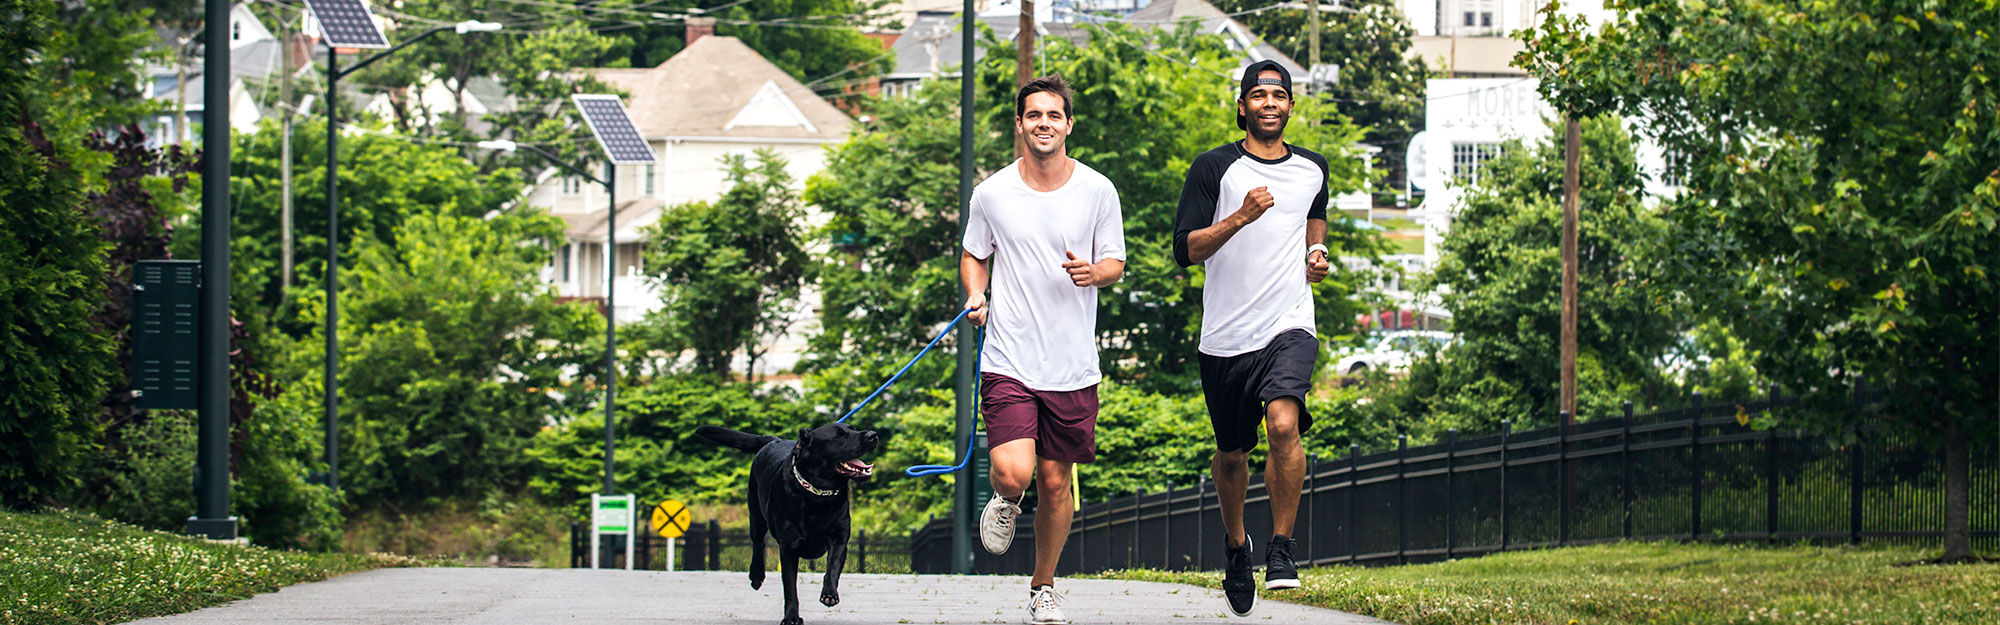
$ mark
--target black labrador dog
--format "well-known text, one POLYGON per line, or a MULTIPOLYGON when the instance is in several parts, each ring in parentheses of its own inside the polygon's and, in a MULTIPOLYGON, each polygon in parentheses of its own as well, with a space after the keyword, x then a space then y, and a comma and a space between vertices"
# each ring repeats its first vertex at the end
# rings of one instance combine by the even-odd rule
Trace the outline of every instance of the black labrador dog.
POLYGON ((700 426, 695 433, 714 442, 754 454, 748 488, 752 550, 749 577, 753 589, 761 588, 765 574, 765 538, 767 533, 776 539, 781 560, 784 591, 784 617, 780 625, 801 625, 797 595, 797 560, 827 556, 820 603, 830 607, 839 603, 838 583, 845 561, 850 530, 849 482, 870 479, 874 467, 860 458, 878 446, 878 434, 835 423, 801 431, 797 441, 751 434, 714 426, 700 426))

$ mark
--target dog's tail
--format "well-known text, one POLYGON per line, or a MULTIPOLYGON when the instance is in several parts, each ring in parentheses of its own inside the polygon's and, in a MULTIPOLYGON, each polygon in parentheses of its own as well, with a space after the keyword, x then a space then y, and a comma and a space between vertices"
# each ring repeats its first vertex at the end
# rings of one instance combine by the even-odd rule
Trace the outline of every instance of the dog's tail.
POLYGON ((769 443, 780 439, 772 436, 750 434, 726 428, 705 425, 697 428, 696 434, 719 444, 737 449, 746 452, 756 452, 769 443))

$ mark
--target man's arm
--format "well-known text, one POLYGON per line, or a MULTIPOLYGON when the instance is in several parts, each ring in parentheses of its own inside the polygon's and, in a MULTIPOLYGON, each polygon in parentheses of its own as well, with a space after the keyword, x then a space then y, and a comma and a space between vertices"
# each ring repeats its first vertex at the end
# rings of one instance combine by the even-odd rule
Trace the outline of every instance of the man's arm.
MULTIPOLYGON (((1190 240, 1196 231, 1207 229, 1216 224, 1214 217, 1218 201, 1221 171, 1227 163, 1217 163, 1221 160, 1206 154, 1197 157, 1190 167, 1179 199, 1172 245, 1175 259, 1178 265, 1186 267, 1206 260, 1220 244, 1204 245, 1205 252, 1196 259, 1190 240)), ((1230 229, 1224 237, 1233 236, 1235 229, 1230 229)))
POLYGON ((1212 256, 1239 231, 1255 221, 1274 205, 1274 200, 1266 187, 1257 187, 1246 194, 1243 205, 1235 212, 1212 225, 1188 232, 1186 238, 1186 251, 1189 264, 1203 262, 1212 256))
POLYGON ((1096 263, 1089 263, 1078 258, 1074 252, 1066 252, 1067 259, 1062 265, 1076 287, 1105 287, 1115 283, 1121 278, 1126 264, 1123 260, 1115 258, 1107 258, 1096 263))
POLYGON ((984 326, 988 315, 985 295, 990 279, 990 273, 986 261, 976 257, 969 251, 962 250, 960 264, 961 280, 966 293, 966 309, 972 311, 965 316, 976 326, 984 326))
POLYGON ((1325 219, 1307 219, 1306 241, 1310 251, 1306 254, 1307 276, 1310 282, 1316 283, 1322 281, 1330 272, 1330 263, 1327 253, 1321 249, 1310 249, 1313 245, 1323 245, 1328 224, 1325 219))

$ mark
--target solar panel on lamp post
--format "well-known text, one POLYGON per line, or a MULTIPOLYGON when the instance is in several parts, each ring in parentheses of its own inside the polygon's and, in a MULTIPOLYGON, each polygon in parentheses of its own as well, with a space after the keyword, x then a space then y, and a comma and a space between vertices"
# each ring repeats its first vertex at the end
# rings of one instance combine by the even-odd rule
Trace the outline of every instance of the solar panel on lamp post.
POLYGON ((326 484, 335 491, 339 491, 338 382, 338 278, 339 252, 337 174, 338 114, 338 79, 434 34, 447 30, 459 33, 499 31, 502 24, 468 20, 453 25, 434 27, 391 47, 367 6, 360 0, 306 0, 309 10, 319 24, 323 42, 327 45, 327 181, 327 266, 325 272, 325 322, 324 409, 326 484), (342 48, 384 50, 344 70, 339 67, 338 58, 342 48))
POLYGON ((576 94, 572 98, 607 158, 604 182, 607 190, 608 208, 607 214, 605 315, 607 324, 605 389, 605 434, 603 491, 606 495, 615 494, 614 472, 616 351, 615 344, 615 291, 617 267, 616 258, 616 166, 622 164, 642 164, 656 161, 651 148, 637 128, 618 96, 599 94, 576 94))
POLYGON ((577 94, 573 99, 600 146, 607 160, 605 173, 601 178, 590 175, 585 167, 569 162, 538 146, 520 144, 507 140, 482 141, 477 144, 479 148, 511 151, 525 149, 538 155, 570 173, 605 186, 607 198, 607 226, 605 249, 605 313, 607 326, 605 364, 605 437, 603 467, 603 495, 615 494, 615 394, 616 372, 615 321, 616 251, 616 165, 655 163, 654 153, 617 96, 597 94, 577 94))

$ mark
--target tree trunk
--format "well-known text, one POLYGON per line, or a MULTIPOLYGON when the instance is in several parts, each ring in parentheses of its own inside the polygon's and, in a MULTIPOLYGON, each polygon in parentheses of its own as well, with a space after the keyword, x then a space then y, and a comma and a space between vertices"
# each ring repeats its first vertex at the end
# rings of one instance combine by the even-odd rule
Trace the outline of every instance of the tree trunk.
POLYGON ((1944 551, 1940 561, 1948 563, 1969 561, 1972 557, 1971 538, 1969 523, 1969 468, 1967 443, 1963 435, 1963 428, 1955 417, 1947 416, 1945 448, 1945 506, 1944 551))

